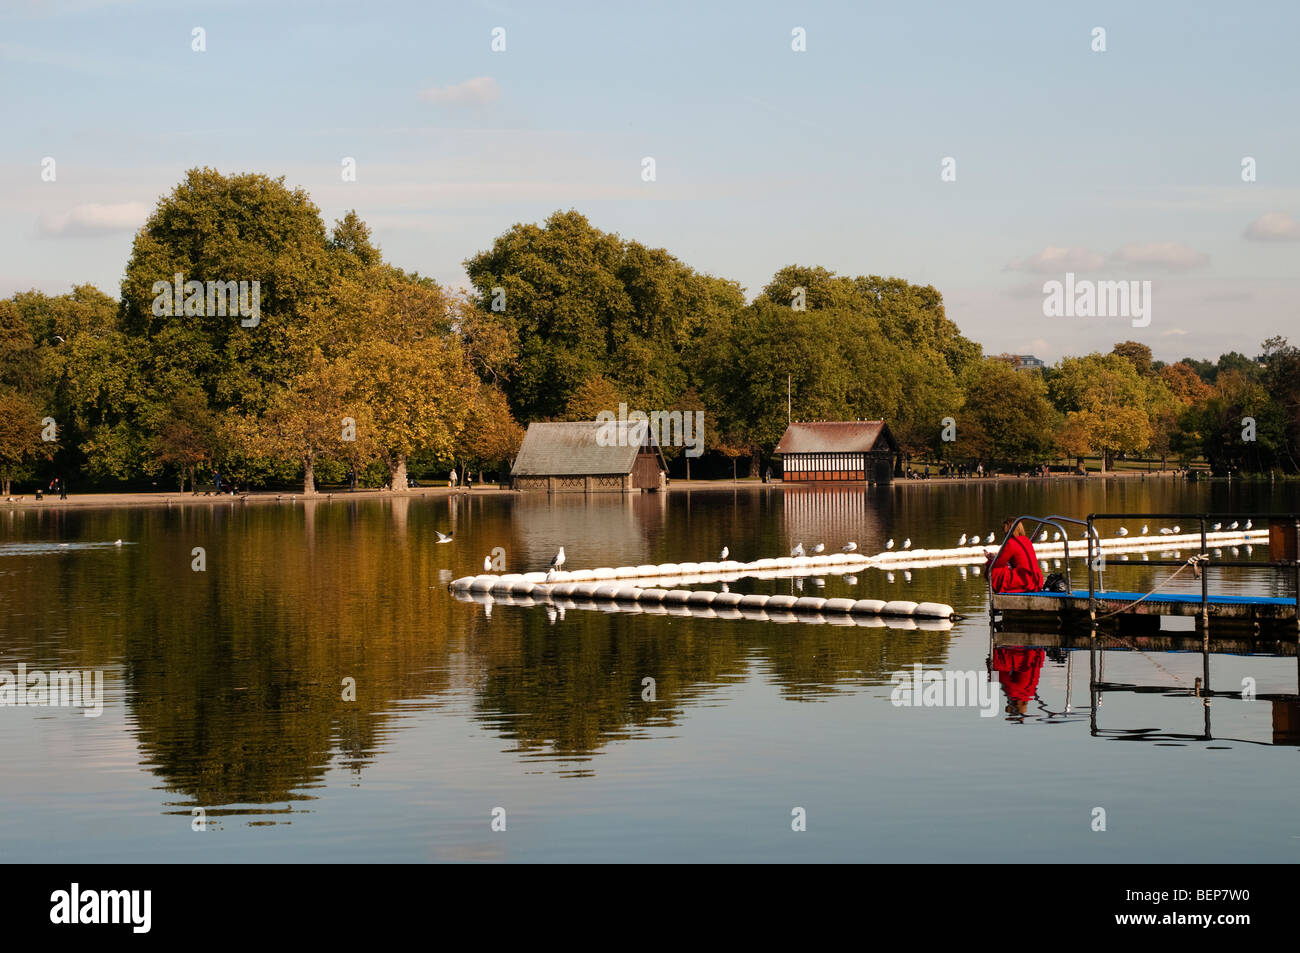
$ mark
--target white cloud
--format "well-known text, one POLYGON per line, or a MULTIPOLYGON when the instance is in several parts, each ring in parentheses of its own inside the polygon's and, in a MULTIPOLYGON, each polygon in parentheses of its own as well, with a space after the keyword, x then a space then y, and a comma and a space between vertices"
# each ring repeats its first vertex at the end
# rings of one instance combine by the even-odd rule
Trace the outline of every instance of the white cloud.
POLYGON ((1110 255, 1108 261, 1117 265, 1134 269, 1158 270, 1172 272, 1184 272, 1204 267, 1209 261, 1209 256, 1178 242, 1157 242, 1143 244, 1131 243, 1122 247, 1110 255))
POLYGON ((134 230, 144 223, 149 213, 149 206, 138 201, 114 204, 89 203, 75 206, 66 212, 42 214, 38 221, 38 232, 45 236, 84 236, 101 235, 134 230))
POLYGON ((1006 270, 1015 271, 1024 271, 1039 274, 1053 274, 1065 271, 1085 271, 1099 269, 1104 262, 1103 257, 1086 249, 1049 246, 1037 254, 1023 258, 1015 259, 1006 266, 1006 270))
POLYGON ((1269 212, 1250 223, 1243 234, 1246 239, 1254 241, 1300 241, 1300 223, 1288 214, 1280 212, 1269 212))
POLYGON ((434 87, 420 91, 420 100, 440 105, 475 106, 488 105, 497 101, 500 96, 500 88, 493 77, 476 77, 457 84, 441 87, 434 87))

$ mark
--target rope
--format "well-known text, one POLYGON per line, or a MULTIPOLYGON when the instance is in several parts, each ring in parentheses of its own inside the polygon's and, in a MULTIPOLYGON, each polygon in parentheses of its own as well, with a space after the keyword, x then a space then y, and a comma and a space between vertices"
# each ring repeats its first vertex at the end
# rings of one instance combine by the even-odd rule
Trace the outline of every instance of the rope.
POLYGON ((1115 610, 1104 614, 1098 617, 1097 622, 1129 610, 1147 599, 1172 581, 1188 567, 1198 568, 1200 563, 1209 561, 1209 554, 1202 553, 1189 557, 1185 564, 1177 569, 1164 581, 1138 599, 1115 610))

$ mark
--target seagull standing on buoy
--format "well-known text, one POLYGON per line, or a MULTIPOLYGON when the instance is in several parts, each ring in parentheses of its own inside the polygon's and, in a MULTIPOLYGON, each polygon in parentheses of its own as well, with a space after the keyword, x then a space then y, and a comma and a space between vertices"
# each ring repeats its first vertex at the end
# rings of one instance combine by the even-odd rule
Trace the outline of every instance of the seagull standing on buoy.
POLYGON ((1147 524, 1143 524, 1141 531, 1141 535, 1145 536, 1149 534, 1149 528, 1147 524))
POLYGON ((813 548, 812 552, 814 555, 819 554, 823 552, 825 548, 824 543, 819 543, 813 548))
POLYGON ((894 541, 892 538, 887 541, 885 548, 887 551, 893 549, 894 545, 894 541))
POLYGON ((902 550, 906 550, 910 549, 911 543, 910 538, 906 538, 902 546, 902 550))
POLYGON ((1159 531, 1161 535, 1165 535, 1167 536, 1173 534, 1173 530, 1167 527, 1162 527, 1159 531))
POLYGON ((490 572, 492 567, 491 562, 491 556, 485 556, 483 563, 483 568, 485 572, 490 572))
POLYGON ((1124 537, 1130 534, 1126 527, 1121 527, 1116 531, 1116 536, 1124 537))
POLYGON ((1229 525, 1228 529, 1233 531, 1237 530, 1239 525, 1238 521, 1234 521, 1229 525))
POLYGON ((1055 531, 1052 538, 1054 542, 1060 541, 1062 537, 1061 531, 1055 531))
POLYGON ((991 544, 995 542, 995 534, 992 532, 990 532, 987 537, 985 541, 987 544, 991 544))
MULTIPOLYGON (((849 541, 842 548, 842 552, 848 554, 857 550, 857 545, 855 541, 849 541)), ((889 544, 892 546, 892 539, 889 544)))
POLYGON ((1212 531, 1217 532, 1222 529, 1222 522, 1213 524, 1212 531))
POLYGON ((800 541, 791 551, 791 557, 801 557, 805 555, 803 544, 800 541))
POLYGON ((959 539, 957 545, 958 547, 962 547, 966 545, 967 541, 967 536, 964 532, 959 539))
POLYGON ((1042 543, 1047 541, 1048 536, 1048 532, 1045 528, 1041 533, 1039 537, 1039 542, 1042 543))
POLYGON ((726 561, 729 555, 729 548, 726 546, 724 546, 721 551, 719 559, 721 561, 726 561))
POLYGON ((566 558, 564 548, 562 545, 556 554, 553 558, 550 564, 550 569, 559 570, 563 567, 566 558))
POLYGON ((1245 530, 1250 530, 1253 525, 1252 520, 1248 519, 1245 524, 1244 527, 1245 530))

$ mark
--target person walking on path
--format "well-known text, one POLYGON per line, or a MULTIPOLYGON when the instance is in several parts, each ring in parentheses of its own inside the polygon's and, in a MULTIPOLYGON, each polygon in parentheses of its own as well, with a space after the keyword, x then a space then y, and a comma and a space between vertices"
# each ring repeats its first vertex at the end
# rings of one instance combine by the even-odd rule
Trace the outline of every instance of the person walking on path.
POLYGON ((449 485, 451 488, 455 488, 457 484, 457 473, 453 467, 449 474, 449 485))

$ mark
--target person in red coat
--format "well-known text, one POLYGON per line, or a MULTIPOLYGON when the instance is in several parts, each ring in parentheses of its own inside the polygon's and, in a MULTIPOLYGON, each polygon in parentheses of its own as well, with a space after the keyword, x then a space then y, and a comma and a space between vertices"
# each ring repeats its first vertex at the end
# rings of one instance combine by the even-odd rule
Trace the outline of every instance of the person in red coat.
POLYGON ((998 674, 998 680, 1007 697, 1006 713, 1013 714, 1026 714, 1029 702, 1037 696, 1037 688, 1046 652, 1040 648, 1016 647, 1000 647, 993 650, 990 670, 998 674))
POLYGON ((1020 522, 1009 519, 1004 524, 1004 533, 1009 532, 1009 537, 999 556, 988 567, 988 575, 993 591, 998 593, 1042 591, 1045 583, 1033 545, 1020 522))

